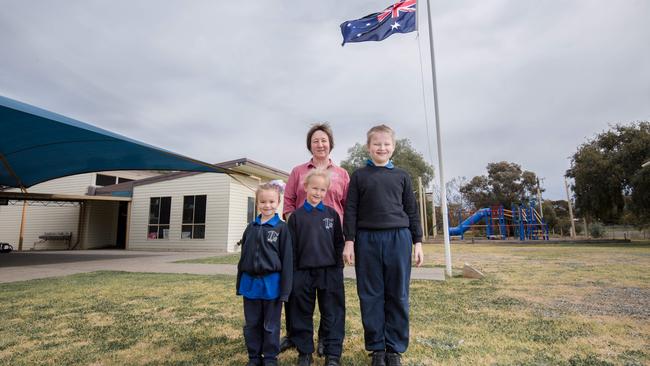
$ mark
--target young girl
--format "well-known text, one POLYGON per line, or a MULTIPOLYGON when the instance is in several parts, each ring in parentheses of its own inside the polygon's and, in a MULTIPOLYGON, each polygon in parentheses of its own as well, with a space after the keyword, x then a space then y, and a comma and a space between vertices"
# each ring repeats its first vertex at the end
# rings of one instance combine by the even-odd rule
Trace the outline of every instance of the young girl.
POLYGON ((282 302, 287 302, 291 291, 292 281, 292 241, 287 225, 280 219, 276 212, 280 201, 281 189, 278 185, 267 183, 260 186, 256 193, 257 206, 260 213, 247 227, 243 235, 241 255, 238 267, 236 288, 237 294, 243 296, 245 322, 244 333, 249 359, 247 366, 266 365, 277 365, 277 357, 279 351, 280 322, 282 302))
POLYGON ((367 134, 367 146, 370 157, 366 166, 355 171, 351 178, 344 218, 344 234, 346 240, 343 255, 346 262, 354 264, 357 278, 357 291, 359 296, 366 349, 372 352, 372 366, 401 365, 400 354, 407 350, 409 337, 409 288, 412 246, 414 246, 416 263, 419 267, 424 262, 421 243, 422 235, 417 205, 408 173, 394 166, 390 159, 395 148, 395 138, 393 130, 384 124, 370 128, 367 134))
POLYGON ((323 202, 330 185, 330 173, 323 169, 312 169, 307 173, 303 187, 306 197, 304 204, 293 212, 288 222, 294 245, 294 264, 293 289, 288 305, 288 314, 291 318, 291 340, 299 352, 298 366, 311 366, 314 349, 313 336, 313 317, 316 299, 318 300, 321 317, 320 339, 323 343, 323 352, 325 356, 325 366, 339 366, 345 329, 345 299, 343 277, 343 263, 342 252, 344 243, 339 215, 334 208, 326 206, 323 202))

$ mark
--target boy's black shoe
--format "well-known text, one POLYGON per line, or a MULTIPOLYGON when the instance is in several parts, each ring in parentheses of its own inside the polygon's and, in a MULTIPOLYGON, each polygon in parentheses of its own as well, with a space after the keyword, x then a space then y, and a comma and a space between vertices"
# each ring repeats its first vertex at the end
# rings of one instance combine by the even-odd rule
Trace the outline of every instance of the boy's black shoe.
POLYGON ((311 354, 301 353, 300 352, 298 359, 298 366, 311 366, 313 361, 312 356, 311 354))
POLYGON ((372 360, 371 365, 374 366, 386 366, 386 353, 383 351, 375 351, 371 354, 372 360))
POLYGON ((324 355, 324 343, 319 337, 317 345, 317 353, 318 357, 323 357, 324 355))
POLYGON ((340 366, 340 358, 335 356, 326 355, 325 358, 325 366, 340 366))
POLYGON ((386 365, 389 366, 401 366, 401 355, 398 353, 389 352, 387 353, 386 354, 386 365))
POLYGON ((288 336, 283 336, 285 337, 282 337, 280 345, 280 353, 292 348, 295 348, 295 345, 288 336))

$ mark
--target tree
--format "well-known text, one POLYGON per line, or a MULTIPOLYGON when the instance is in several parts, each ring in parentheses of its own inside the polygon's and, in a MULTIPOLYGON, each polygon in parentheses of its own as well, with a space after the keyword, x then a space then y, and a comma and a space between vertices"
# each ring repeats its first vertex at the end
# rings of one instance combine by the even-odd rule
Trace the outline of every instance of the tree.
MULTIPOLYGON (((395 144, 395 149, 392 158, 394 164, 408 172, 412 180, 414 188, 417 188, 417 181, 418 177, 422 177, 424 187, 427 187, 432 180, 434 175, 433 167, 424 160, 423 156, 412 147, 409 139, 398 139, 395 144)), ((350 175, 357 169, 366 165, 366 161, 370 158, 366 146, 359 143, 348 149, 348 158, 341 162, 341 167, 346 169, 350 175)))
POLYGON ((616 125, 594 137, 581 145, 571 159, 571 168, 566 172, 566 176, 574 179, 573 189, 575 197, 577 211, 590 218, 599 220, 605 223, 620 223, 627 210, 633 214, 638 225, 648 224, 649 216, 650 172, 640 166, 650 157, 650 122, 644 121, 625 125, 616 125))
POLYGON ((468 202, 472 204, 475 209, 497 205, 502 205, 506 208, 510 208, 513 203, 528 203, 535 194, 537 187, 537 177, 535 173, 528 171, 522 171, 521 166, 515 163, 502 161, 487 164, 487 176, 483 175, 474 177, 466 184, 462 186, 460 190, 468 202))

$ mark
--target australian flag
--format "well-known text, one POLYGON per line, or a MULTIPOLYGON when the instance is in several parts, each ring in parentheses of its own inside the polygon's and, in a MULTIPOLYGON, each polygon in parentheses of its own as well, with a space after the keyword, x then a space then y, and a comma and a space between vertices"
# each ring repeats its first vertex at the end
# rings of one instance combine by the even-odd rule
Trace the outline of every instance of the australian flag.
POLYGON ((395 33, 407 33, 416 30, 416 0, 403 0, 390 6, 381 12, 368 15, 360 19, 352 20, 344 22, 340 25, 343 38, 343 45, 348 42, 381 41, 395 33))

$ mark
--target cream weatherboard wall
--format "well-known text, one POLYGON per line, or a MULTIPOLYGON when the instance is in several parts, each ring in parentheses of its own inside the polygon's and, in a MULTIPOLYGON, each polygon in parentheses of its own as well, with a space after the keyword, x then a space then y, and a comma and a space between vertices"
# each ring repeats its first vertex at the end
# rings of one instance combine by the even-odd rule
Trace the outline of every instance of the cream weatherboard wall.
POLYGON ((203 173, 159 182, 134 186, 131 211, 129 234, 127 240, 127 249, 133 250, 180 251, 226 251, 228 239, 228 224, 229 182, 231 178, 227 174, 211 173, 203 173), (207 195, 205 239, 181 239, 182 213, 183 200, 185 195, 207 195), (150 202, 150 197, 171 197, 170 228, 168 239, 147 239, 150 202))
POLYGON ((91 201, 86 204, 85 217, 85 226, 82 232, 82 237, 80 249, 89 249, 110 247, 116 245, 117 226, 119 202, 91 201))
POLYGON ((229 218, 227 246, 227 252, 233 252, 241 250, 237 243, 241 238, 244 231, 248 223, 248 198, 252 196, 253 200, 255 196, 255 191, 260 183, 260 179, 245 177, 240 177, 238 175, 236 179, 230 178, 230 188, 229 205, 230 209, 229 218))
MULTIPOLYGON (((34 243, 39 241, 39 236, 46 232, 73 232, 72 243, 76 242, 78 238, 79 205, 72 206, 68 204, 60 206, 55 203, 49 203, 47 207, 40 204, 27 205, 26 218, 24 230, 23 250, 28 250, 34 247, 34 243)), ((88 186, 94 183, 95 173, 86 173, 52 180, 35 185, 27 190, 31 193, 50 193, 80 195, 85 194, 88 186)), ((19 234, 23 203, 17 201, 14 205, 0 206, 0 242, 8 242, 18 250, 19 234)), ((61 249, 65 244, 58 242, 51 242, 37 245, 39 249, 61 249)), ((13 189, 9 191, 18 191, 18 189, 13 189)))
MULTIPOLYGON (((69 203, 62 205, 52 202, 45 206, 40 203, 27 205, 24 231, 23 250, 28 250, 34 247, 34 243, 40 241, 38 237, 47 232, 72 232, 72 244, 76 243, 79 238, 79 219, 80 207, 78 203, 73 206, 69 203)), ((77 248, 87 249, 114 246, 117 223, 117 210, 119 206, 118 202, 88 202, 84 219, 85 228, 77 248)), ((38 184, 28 188, 28 193, 38 193, 80 195, 86 195, 88 187, 95 184, 97 173, 85 173, 52 180, 38 184)), ((0 206, 0 242, 7 242, 18 248, 20 225, 23 203, 17 201, 14 205, 0 206)), ((138 171, 126 171, 124 172, 103 172, 99 174, 108 174, 130 179, 139 179, 160 174, 156 172, 138 171)), ((65 243, 55 241, 38 244, 37 249, 61 249, 65 248, 65 243)), ((17 188, 9 191, 18 191, 17 188)))

